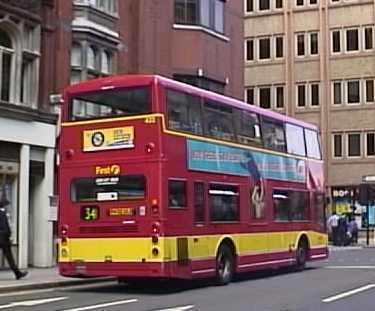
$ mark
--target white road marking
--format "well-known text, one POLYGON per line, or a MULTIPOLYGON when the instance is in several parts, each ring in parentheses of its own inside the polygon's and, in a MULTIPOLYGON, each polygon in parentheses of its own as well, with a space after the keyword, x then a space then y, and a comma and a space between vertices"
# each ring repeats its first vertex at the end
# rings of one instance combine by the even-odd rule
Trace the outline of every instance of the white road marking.
POLYGON ((52 288, 50 289, 46 289, 32 290, 28 290, 16 292, 4 293, 0 294, 0 297, 7 297, 18 296, 22 296, 30 294, 39 294, 41 293, 52 292, 56 290, 52 288))
POLYGON ((88 306, 75 308, 71 309, 66 309, 62 311, 80 311, 91 310, 113 306, 131 303, 136 302, 139 300, 137 299, 131 299, 127 300, 124 300, 106 303, 88 306))
POLYGON ((39 299, 35 300, 31 300, 16 302, 12 302, 8 304, 0 306, 0 309, 5 309, 15 307, 19 307, 32 306, 49 303, 58 301, 68 299, 68 297, 54 297, 56 298, 39 299))
POLYGON ((189 310, 194 308, 194 305, 186 305, 188 306, 184 306, 174 307, 165 309, 153 310, 156 311, 182 311, 189 310))
POLYGON ((375 284, 368 284, 368 285, 342 293, 334 296, 328 297, 322 300, 322 302, 327 303, 328 303, 344 298, 357 294, 361 292, 369 290, 375 287, 375 284))
POLYGON ((327 266, 323 268, 325 269, 375 269, 375 266, 373 265, 364 265, 362 266, 327 266))

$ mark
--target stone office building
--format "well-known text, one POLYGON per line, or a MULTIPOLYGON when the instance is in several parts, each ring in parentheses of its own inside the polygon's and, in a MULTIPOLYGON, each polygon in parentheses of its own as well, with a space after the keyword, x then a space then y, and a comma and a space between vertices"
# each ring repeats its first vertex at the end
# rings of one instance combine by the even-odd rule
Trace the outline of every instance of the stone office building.
POLYGON ((364 175, 375 175, 375 99, 374 95, 375 67, 375 49, 374 40, 375 6, 374 1, 358 0, 246 0, 244 17, 245 69, 245 97, 248 102, 268 109, 272 109, 318 125, 321 129, 322 145, 326 167, 326 175, 328 191, 332 198, 332 208, 340 212, 349 212, 355 204, 359 214, 363 209, 357 204, 358 186, 364 175))
POLYGON ((24 268, 30 265, 41 267, 53 265, 53 223, 50 218, 49 196, 54 193, 54 154, 56 131, 56 114, 52 113, 51 109, 48 103, 48 94, 51 90, 50 75, 51 59, 53 51, 49 43, 51 32, 50 27, 53 5, 50 1, 8 1, 0 1, 0 162, 0 200, 7 203, 6 208, 9 215, 12 232, 13 249, 20 267, 24 268))

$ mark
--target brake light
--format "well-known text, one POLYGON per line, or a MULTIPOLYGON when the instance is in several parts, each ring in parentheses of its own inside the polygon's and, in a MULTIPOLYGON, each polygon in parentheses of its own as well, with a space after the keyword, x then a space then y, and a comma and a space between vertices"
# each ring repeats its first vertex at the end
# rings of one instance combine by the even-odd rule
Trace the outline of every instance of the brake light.
POLYGON ((150 142, 146 144, 145 151, 147 153, 152 153, 155 148, 155 144, 151 142, 150 142))
POLYGON ((61 235, 62 237, 66 237, 68 233, 68 227, 67 225, 63 225, 61 228, 61 235))
POLYGON ((155 234, 159 234, 160 232, 160 224, 158 222, 154 222, 153 224, 152 222, 152 233, 155 234))
POLYGON ((66 237, 62 237, 61 240, 61 245, 63 246, 67 246, 68 245, 68 241, 66 237))
POLYGON ((158 203, 156 199, 153 199, 151 205, 151 209, 153 214, 158 214, 159 212, 159 208, 158 203))
POLYGON ((156 222, 154 222, 153 224, 152 222, 151 232, 152 230, 151 235, 152 243, 155 244, 157 244, 159 240, 160 228, 160 223, 156 222))
POLYGON ((71 159, 74 155, 74 153, 75 153, 73 149, 67 149, 65 152, 65 153, 67 159, 71 159))

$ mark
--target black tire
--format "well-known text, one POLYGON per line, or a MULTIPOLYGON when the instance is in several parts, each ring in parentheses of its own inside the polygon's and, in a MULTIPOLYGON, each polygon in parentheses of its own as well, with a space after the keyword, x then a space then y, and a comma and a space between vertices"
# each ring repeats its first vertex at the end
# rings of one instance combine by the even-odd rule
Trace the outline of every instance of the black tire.
POLYGON ((300 241, 297 248, 296 253, 296 271, 302 271, 304 270, 306 266, 307 252, 307 246, 305 242, 300 241))
POLYGON ((234 255, 231 249, 228 245, 224 244, 222 244, 219 248, 216 258, 216 281, 217 285, 225 285, 229 283, 233 278, 234 274, 234 255))

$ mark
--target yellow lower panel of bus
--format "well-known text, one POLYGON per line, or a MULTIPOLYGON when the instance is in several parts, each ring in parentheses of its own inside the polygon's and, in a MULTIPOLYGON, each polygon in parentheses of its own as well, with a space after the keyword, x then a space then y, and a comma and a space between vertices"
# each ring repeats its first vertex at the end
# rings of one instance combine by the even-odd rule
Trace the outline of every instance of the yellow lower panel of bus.
POLYGON ((306 234, 309 240, 310 248, 326 247, 327 243, 327 235, 311 231, 305 232, 288 232, 218 235, 159 238, 158 243, 153 243, 150 237, 144 238, 80 238, 68 239, 67 243, 63 245, 59 242, 59 262, 81 261, 90 262, 131 262, 150 261, 154 262, 175 261, 179 258, 181 251, 181 245, 185 245, 189 259, 208 259, 216 256, 219 245, 223 239, 228 238, 234 242, 236 249, 238 255, 252 255, 288 251, 296 248, 299 238, 302 234, 306 234))

